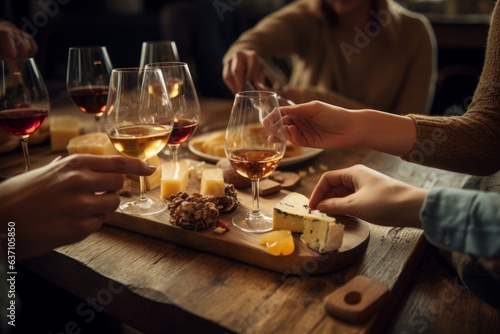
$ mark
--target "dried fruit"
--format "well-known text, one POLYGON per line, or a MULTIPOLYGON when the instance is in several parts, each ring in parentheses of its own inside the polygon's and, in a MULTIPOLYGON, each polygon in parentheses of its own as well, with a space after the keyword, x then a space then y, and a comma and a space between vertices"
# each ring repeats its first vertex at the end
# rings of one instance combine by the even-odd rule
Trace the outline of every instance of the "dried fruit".
POLYGON ((287 230, 281 230, 277 231, 272 231, 261 235, 258 240, 259 244, 264 245, 265 243, 268 253, 275 256, 284 255, 288 255, 292 254, 295 248, 293 237, 291 231, 287 230))

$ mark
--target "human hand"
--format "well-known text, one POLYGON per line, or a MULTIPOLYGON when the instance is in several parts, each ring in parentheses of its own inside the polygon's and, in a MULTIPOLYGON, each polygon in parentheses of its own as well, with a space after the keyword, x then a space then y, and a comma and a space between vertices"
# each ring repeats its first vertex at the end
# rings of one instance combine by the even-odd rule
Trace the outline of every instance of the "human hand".
POLYGON ((265 62, 255 51, 247 50, 236 52, 227 63, 224 64, 223 71, 223 79, 228 88, 234 93, 245 90, 245 84, 248 80, 254 86, 259 89, 264 89, 264 84, 263 86, 265 62))
POLYGON ((420 218, 420 210, 427 195, 428 190, 415 187, 389 177, 362 165, 356 165, 349 168, 327 172, 322 175, 310 198, 310 207, 328 214, 342 214, 357 217, 372 223, 386 226, 421 227, 420 218))
MULTIPOLYGON (((106 213, 113 212, 119 205, 120 199, 116 192, 123 187, 123 174, 133 174, 146 176, 152 174, 156 168, 139 160, 131 159, 120 156, 72 155, 48 165, 13 177, 0 184, 0 210, 2 217, 0 233, 5 233, 8 222, 15 222, 16 256, 19 260, 39 255, 49 251, 54 248, 81 240, 99 228, 104 221, 106 213)), ((0 239, 2 247, 6 247, 6 239, 0 239)))
POLYGON ((7 21, 0 21, 0 59, 18 59, 29 58, 35 56, 38 50, 37 44, 33 37, 20 29, 13 24, 7 21))
POLYGON ((293 106, 281 107, 287 139, 296 145, 309 147, 324 148, 350 147, 358 145, 358 134, 359 130, 354 122, 355 120, 352 116, 349 110, 338 107, 317 101, 306 103, 293 106))

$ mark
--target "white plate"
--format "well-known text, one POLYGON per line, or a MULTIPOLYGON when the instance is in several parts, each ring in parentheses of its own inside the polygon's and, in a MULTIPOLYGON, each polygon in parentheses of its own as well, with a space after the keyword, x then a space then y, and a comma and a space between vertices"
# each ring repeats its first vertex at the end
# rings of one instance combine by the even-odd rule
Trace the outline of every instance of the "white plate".
MULTIPOLYGON (((288 166, 305 161, 314 157, 318 155, 323 152, 323 149, 310 148, 306 147, 302 147, 302 154, 292 157, 287 157, 282 159, 278 167, 284 167, 288 166)), ((188 143, 188 147, 191 152, 204 159, 205 161, 215 163, 223 158, 221 157, 203 152, 194 147, 193 143, 198 143, 196 142, 202 141, 215 134, 214 132, 210 132, 192 138, 188 143)), ((216 131, 219 132, 225 132, 223 131, 216 131)))

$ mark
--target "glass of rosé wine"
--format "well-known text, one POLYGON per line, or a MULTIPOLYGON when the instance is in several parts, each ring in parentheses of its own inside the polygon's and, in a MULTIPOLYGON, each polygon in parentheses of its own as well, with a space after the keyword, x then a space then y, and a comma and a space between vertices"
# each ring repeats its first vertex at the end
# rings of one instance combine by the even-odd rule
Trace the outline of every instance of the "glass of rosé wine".
POLYGON ((31 168, 28 147, 28 139, 30 135, 43 125, 48 116, 50 108, 50 101, 48 91, 38 69, 36 62, 33 58, 19 60, 0 60, 1 69, 0 78, 0 128, 10 134, 21 137, 22 147, 24 155, 25 165, 25 172, 31 168))
POLYGON ((146 68, 157 68, 161 70, 166 84, 169 97, 171 102, 174 115, 174 127, 168 143, 171 153, 173 162, 177 164, 178 158, 178 149, 180 145, 190 139, 195 131, 199 123, 201 112, 198 96, 187 64, 183 62, 160 62, 146 65, 146 68))
POLYGON ((105 110, 108 91, 108 87, 112 69, 112 65, 106 47, 102 46, 85 46, 81 47, 70 47, 69 49, 66 82, 68 92, 75 104, 82 112, 95 115, 95 122, 98 133, 101 129, 100 124, 100 119, 105 110))
POLYGON ((232 224, 242 230, 247 232, 260 233, 270 231, 272 227, 272 218, 259 210, 259 180, 273 173, 284 155, 286 148, 286 139, 277 94, 270 91, 244 91, 236 94, 226 130, 225 137, 225 152, 233 169, 241 175, 251 180, 252 188, 252 209, 249 213, 238 214, 233 217, 232 224))
MULTIPOLYGON (((125 156, 145 161, 155 156, 164 149, 172 132, 173 124, 173 115, 162 73, 159 69, 143 68, 127 68, 113 69, 110 82, 108 99, 106 105, 104 126, 107 134, 116 149, 125 156)), ((151 194, 146 195, 144 177, 139 177, 140 194, 138 198, 122 201, 119 207, 122 212, 129 214, 142 216, 160 213, 167 208, 167 203, 159 196, 151 194)))

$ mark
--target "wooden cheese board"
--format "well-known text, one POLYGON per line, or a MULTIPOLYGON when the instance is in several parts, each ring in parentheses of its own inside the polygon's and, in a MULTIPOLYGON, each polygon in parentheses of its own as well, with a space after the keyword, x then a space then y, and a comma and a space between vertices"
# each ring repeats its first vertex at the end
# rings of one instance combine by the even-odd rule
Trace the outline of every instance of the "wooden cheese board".
MULTIPOLYGON (((223 213, 218 218, 229 227, 229 231, 219 234, 210 229, 196 232, 169 224, 169 215, 167 211, 157 215, 147 216, 133 216, 116 211, 107 217, 106 223, 110 225, 161 239, 198 250, 220 255, 260 267, 286 274, 305 275, 323 274, 341 269, 351 265, 362 258, 367 247, 370 233, 369 224, 359 219, 343 216, 336 217, 338 221, 345 225, 345 232, 342 246, 339 250, 322 254, 315 252, 304 245, 299 238, 301 234, 294 234, 295 244, 295 251, 289 256, 275 256, 268 254, 266 248, 258 243, 259 234, 246 233, 231 225, 232 218, 236 213, 249 211, 251 207, 251 194, 249 189, 238 189, 239 206, 231 212, 223 213)), ((282 190, 278 193, 260 198, 260 209, 272 214, 272 208, 290 192, 282 190)), ((192 177, 189 182, 187 193, 199 192, 199 181, 192 177)), ((150 191, 159 193, 159 188, 150 191)))

